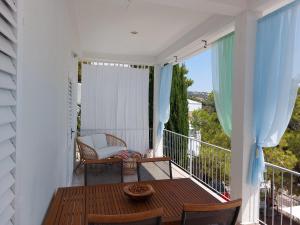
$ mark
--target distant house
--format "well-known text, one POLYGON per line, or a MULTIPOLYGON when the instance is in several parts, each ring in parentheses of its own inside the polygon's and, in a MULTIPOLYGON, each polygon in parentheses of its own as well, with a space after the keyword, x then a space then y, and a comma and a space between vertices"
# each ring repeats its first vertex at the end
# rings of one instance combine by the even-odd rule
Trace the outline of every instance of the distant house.
MULTIPOLYGON (((189 119, 191 116, 193 111, 197 110, 202 109, 202 104, 203 103, 188 99, 189 119)), ((189 121, 189 137, 191 137, 200 141, 201 141, 201 136, 200 131, 196 130, 192 127, 191 123, 189 121)), ((198 156, 199 155, 199 151, 200 143, 199 141, 192 146, 191 147, 189 142, 189 148, 191 148, 194 156, 198 156)))
POLYGON ((189 116, 191 116, 191 113, 196 110, 201 109, 202 109, 202 103, 200 102, 195 101, 190 99, 188 99, 188 106, 189 116))

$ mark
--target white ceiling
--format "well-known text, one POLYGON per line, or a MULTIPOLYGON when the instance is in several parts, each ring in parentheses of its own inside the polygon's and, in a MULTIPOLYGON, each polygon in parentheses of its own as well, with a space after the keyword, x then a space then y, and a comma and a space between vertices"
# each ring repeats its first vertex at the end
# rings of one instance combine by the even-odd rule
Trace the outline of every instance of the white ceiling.
MULTIPOLYGON (((76 12, 79 32, 83 57, 90 57, 102 59, 111 59, 116 58, 121 59, 125 59, 130 57, 135 60, 144 58, 144 61, 153 61, 160 56, 164 57, 172 53, 174 46, 182 43, 182 39, 194 41, 201 36, 195 37, 208 30, 209 26, 221 24, 225 21, 229 21, 235 16, 245 9, 250 4, 258 3, 257 0, 78 0, 76 12), (137 31, 138 35, 132 35, 130 31, 137 31)), ((269 0, 260 0, 259 1, 266 2, 269 0)))

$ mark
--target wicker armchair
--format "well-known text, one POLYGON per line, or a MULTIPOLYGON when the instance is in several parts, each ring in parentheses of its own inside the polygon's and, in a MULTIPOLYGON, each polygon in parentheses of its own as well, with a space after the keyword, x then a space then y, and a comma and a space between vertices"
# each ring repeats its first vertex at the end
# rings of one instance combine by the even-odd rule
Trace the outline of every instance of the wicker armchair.
MULTIPOLYGON (((104 157, 104 158, 99 155, 99 150, 101 153, 101 148, 99 149, 97 149, 93 146, 89 145, 81 140, 79 139, 82 137, 77 137, 76 140, 80 156, 80 161, 78 165, 76 166, 75 171, 76 172, 80 167, 84 165, 85 160, 95 160, 108 158, 112 157, 104 157)), ((123 150, 128 148, 126 142, 119 138, 113 135, 109 134, 103 134, 106 138, 107 147, 114 147, 112 146, 121 147, 123 150)))

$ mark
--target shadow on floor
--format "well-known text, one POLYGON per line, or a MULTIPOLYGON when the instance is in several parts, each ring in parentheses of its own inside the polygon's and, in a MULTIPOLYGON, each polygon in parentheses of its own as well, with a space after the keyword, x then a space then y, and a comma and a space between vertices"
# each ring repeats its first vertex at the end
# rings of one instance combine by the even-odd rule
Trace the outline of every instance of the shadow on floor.
MULTIPOLYGON (((110 164, 106 165, 99 165, 89 168, 88 177, 88 184, 91 185, 95 184, 114 183, 120 183, 121 178, 120 175, 120 169, 119 165, 113 165, 110 164)), ((141 180, 152 180, 169 179, 169 171, 168 162, 154 162, 156 163, 150 162, 152 163, 144 163, 141 169, 141 180)), ((84 185, 84 173, 82 168, 78 175, 74 174, 73 179, 73 186, 80 186, 84 185)), ((172 165, 173 178, 181 178, 188 177, 188 175, 180 170, 176 166, 172 165)), ((131 182, 137 182, 137 172, 131 175, 124 175, 124 183, 131 182)))

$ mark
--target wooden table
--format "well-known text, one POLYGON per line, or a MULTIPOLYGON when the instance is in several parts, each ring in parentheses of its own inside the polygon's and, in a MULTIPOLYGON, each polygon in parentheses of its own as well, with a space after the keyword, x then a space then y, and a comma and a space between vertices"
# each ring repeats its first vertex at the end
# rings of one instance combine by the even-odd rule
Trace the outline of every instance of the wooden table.
POLYGON ((177 179, 173 180, 160 180, 144 182, 152 185, 155 191, 155 193, 152 198, 144 202, 137 202, 129 200, 123 193, 123 187, 127 183, 115 184, 110 184, 82 187, 77 187, 59 188, 51 204, 43 224, 46 225, 85 225, 85 215, 90 214, 119 214, 139 212, 156 208, 163 207, 164 209, 163 224, 180 224, 183 203, 215 203, 219 201, 213 197, 213 196, 189 179, 177 179))

